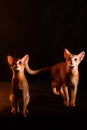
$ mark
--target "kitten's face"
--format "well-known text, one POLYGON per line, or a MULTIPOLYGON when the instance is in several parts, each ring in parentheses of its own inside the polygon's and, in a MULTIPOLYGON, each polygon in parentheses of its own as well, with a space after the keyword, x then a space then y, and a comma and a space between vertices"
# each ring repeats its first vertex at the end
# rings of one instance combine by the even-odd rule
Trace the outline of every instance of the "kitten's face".
POLYGON ((75 55, 71 55, 66 58, 66 62, 70 67, 74 67, 78 65, 79 57, 75 55))
POLYGON ((11 56, 7 56, 7 59, 10 66, 12 70, 18 72, 24 70, 25 67, 28 62, 29 57, 27 56, 29 55, 25 55, 23 58, 19 59, 18 58, 16 59, 11 56))
POLYGON ((66 48, 64 51, 64 56, 66 60, 66 62, 69 66, 73 68, 74 67, 78 66, 79 64, 83 59, 85 55, 85 52, 83 51, 77 55, 71 54, 66 48))
POLYGON ((13 64, 11 66, 12 70, 17 71, 25 70, 23 69, 25 68, 22 60, 20 59, 14 59, 13 64))

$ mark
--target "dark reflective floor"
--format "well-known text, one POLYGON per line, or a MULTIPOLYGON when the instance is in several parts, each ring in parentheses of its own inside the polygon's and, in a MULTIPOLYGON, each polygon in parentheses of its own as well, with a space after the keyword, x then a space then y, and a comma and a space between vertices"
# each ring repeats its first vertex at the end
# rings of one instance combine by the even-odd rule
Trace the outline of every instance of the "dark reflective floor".
POLYGON ((78 123, 80 126, 83 121, 84 121, 84 125, 85 124, 87 113, 87 90, 85 89, 78 89, 76 104, 76 107, 74 108, 68 107, 64 107, 62 98, 59 96, 54 95, 51 91, 50 83, 49 81, 45 79, 41 79, 37 80, 38 79, 32 80, 32 77, 29 81, 30 88, 30 92, 31 100, 29 106, 29 114, 26 118, 22 118, 17 116, 16 117, 14 116, 10 113, 11 107, 10 101, 9 100, 9 96, 11 89, 11 83, 9 82, 0 82, 0 122, 3 127, 2 123, 7 123, 5 124, 9 127, 14 126, 14 128, 18 126, 23 127, 21 128, 25 127, 24 128, 28 126, 31 127, 39 126, 40 127, 37 127, 41 129, 40 125, 41 125, 43 129, 45 127, 49 128, 53 127, 54 128, 60 128, 64 126, 63 124, 66 123, 66 128, 67 126, 67 124, 71 124, 71 127, 75 127, 73 126, 77 124, 78 120, 80 123, 78 123))

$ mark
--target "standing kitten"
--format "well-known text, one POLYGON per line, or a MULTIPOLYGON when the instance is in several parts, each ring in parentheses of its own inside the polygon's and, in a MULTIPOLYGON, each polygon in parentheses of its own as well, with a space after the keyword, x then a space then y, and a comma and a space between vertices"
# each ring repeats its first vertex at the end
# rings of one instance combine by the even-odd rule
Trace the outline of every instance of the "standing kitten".
POLYGON ((9 64, 11 69, 13 73, 12 80, 12 93, 10 95, 10 99, 12 106, 11 112, 15 114, 19 112, 20 113, 25 117, 28 112, 27 106, 28 106, 30 99, 29 90, 29 86, 26 78, 24 72, 24 68, 25 70, 26 66, 28 63, 29 56, 27 55, 26 55, 22 58, 20 59, 16 58, 18 59, 11 57, 13 56, 8 55, 7 58, 8 64, 9 64))
POLYGON ((82 53, 76 54, 75 55, 70 53, 67 49, 64 49, 64 57, 66 61, 65 62, 61 62, 55 65, 47 67, 34 71, 32 71, 29 67, 27 63, 27 71, 31 74, 37 74, 41 72, 42 71, 50 70, 51 72, 51 73, 53 80, 51 84, 52 88, 52 92, 57 95, 60 95, 58 94, 62 95, 62 96, 64 100, 64 104, 65 106, 69 106, 69 105, 74 107, 75 105, 76 98, 78 85, 79 81, 79 72, 78 67, 80 63, 83 59, 85 55, 85 52, 84 51, 80 52, 82 53), (31 72, 33 73, 30 73, 31 72))
POLYGON ((76 98, 78 85, 79 79, 79 72, 78 67, 80 63, 83 59, 85 55, 85 52, 83 51, 77 55, 72 54, 66 49, 64 49, 64 57, 66 61, 67 62, 61 62, 55 65, 51 68, 51 71, 53 79, 51 86, 52 84, 52 89, 53 93, 57 95, 61 94, 64 100, 64 104, 65 106, 69 106, 69 105, 74 107, 75 105, 76 98), (70 92, 69 94, 69 90, 70 88, 70 92))

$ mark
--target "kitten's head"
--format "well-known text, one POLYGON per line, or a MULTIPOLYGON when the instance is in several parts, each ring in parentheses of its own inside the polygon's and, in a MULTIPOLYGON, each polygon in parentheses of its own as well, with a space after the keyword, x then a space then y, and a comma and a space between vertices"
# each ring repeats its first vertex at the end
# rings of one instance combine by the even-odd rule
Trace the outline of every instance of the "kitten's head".
POLYGON ((79 64, 83 59, 85 55, 85 52, 83 51, 78 54, 71 54, 65 47, 64 52, 64 58, 66 59, 66 63, 71 67, 75 67, 79 65, 79 64))
POLYGON ((12 56, 8 55, 7 58, 8 63, 13 71, 19 72, 20 71, 24 70, 24 69, 26 66, 27 63, 28 65, 29 55, 25 55, 24 57, 20 59, 21 58, 13 58, 12 56))

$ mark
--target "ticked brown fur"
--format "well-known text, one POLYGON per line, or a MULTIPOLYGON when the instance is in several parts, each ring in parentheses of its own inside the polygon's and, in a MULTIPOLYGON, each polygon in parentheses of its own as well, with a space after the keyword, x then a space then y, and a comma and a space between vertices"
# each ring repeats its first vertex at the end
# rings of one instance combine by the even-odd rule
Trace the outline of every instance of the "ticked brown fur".
POLYGON ((76 104, 76 98, 78 86, 79 80, 79 72, 78 68, 80 63, 83 59, 85 55, 85 52, 83 51, 78 54, 74 54, 70 53, 65 47, 64 52, 64 54, 65 62, 61 62, 56 64, 56 65, 51 66, 42 68, 42 69, 35 70, 35 71, 30 69, 30 68, 27 64, 27 69, 30 74, 37 74, 44 71, 49 71, 49 70, 51 71, 52 79, 53 79, 51 83, 52 88, 52 92, 57 95, 59 95, 59 94, 63 97, 64 101, 64 105, 66 106, 70 106, 69 105, 74 107, 76 104))
POLYGON ((66 61, 65 62, 61 62, 55 65, 51 68, 51 72, 53 80, 51 84, 53 93, 57 95, 60 95, 58 94, 62 95, 62 96, 64 100, 64 104, 65 106, 69 106, 69 105, 74 107, 76 104, 76 98, 78 86, 79 80, 79 72, 78 67, 80 63, 83 59, 85 55, 85 52, 84 51, 80 52, 82 53, 76 54, 75 55, 70 53, 67 49, 64 49, 64 57, 66 61))
POLYGON ((30 101, 29 86, 27 80, 25 76, 24 71, 26 69, 26 65, 28 64, 29 57, 30 56, 26 55, 22 58, 21 59, 17 58, 13 58, 12 56, 8 55, 7 58, 8 63, 11 69, 13 74, 12 75, 12 93, 10 95, 10 99, 12 107, 11 112, 15 114, 18 113, 19 113, 25 117, 26 116, 28 112, 28 108, 27 108, 30 101))

